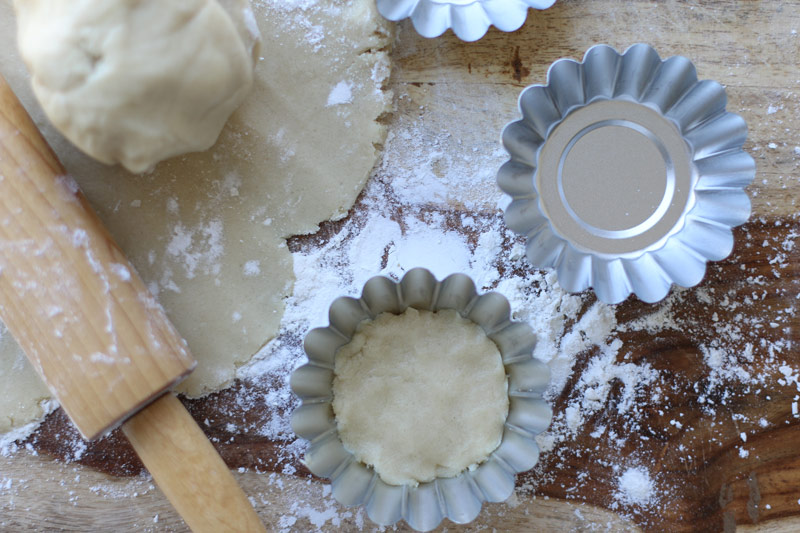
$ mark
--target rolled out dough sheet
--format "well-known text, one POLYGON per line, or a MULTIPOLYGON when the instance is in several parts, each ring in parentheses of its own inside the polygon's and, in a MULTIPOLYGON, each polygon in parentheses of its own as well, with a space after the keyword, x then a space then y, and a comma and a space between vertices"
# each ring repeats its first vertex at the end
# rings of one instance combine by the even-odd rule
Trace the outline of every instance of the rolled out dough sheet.
MULTIPOLYGON (((211 150, 166 161, 147 174, 135 175, 95 162, 71 146, 50 126, 32 95, 26 70, 16 51, 14 20, 10 0, 0 0, 0 70, 111 232, 189 344, 200 365, 178 390, 194 397, 222 388, 233 380, 235 369, 278 333, 284 298, 291 293, 293 281, 292 259, 284 241, 288 236, 314 232, 321 221, 344 216, 365 184, 387 131, 376 119, 390 110, 392 96, 382 89, 389 72, 390 27, 376 12, 373 0, 335 0, 327 2, 280 3, 274 0, 253 3, 263 40, 255 87, 245 104, 234 115, 211 150)), ((0 335, 0 434, 42 415, 39 402, 49 394, 3 327, 0 335)))

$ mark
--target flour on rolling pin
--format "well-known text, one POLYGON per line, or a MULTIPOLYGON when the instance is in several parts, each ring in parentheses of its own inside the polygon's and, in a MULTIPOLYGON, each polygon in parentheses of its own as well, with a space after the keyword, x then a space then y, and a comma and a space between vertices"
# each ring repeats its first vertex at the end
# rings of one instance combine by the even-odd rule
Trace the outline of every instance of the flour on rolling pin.
POLYGON ((4 79, 0 78, 0 249, 0 316, 35 368, 85 438, 95 438, 120 423, 185 377, 196 365, 183 339, 177 334, 138 276, 132 275, 126 258, 117 247, 50 149, 4 79))

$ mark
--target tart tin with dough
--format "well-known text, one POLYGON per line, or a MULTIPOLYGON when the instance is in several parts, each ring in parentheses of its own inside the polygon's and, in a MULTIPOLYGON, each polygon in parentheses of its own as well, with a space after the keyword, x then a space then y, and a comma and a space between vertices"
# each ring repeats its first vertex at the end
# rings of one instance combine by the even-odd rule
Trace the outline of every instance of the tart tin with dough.
POLYGON ((431 38, 439 36, 451 27, 459 39, 470 42, 475 41, 483 37, 491 24, 502 31, 509 32, 515 31, 521 27, 526 20, 528 8, 543 10, 552 6, 556 0, 376 0, 378 11, 386 18, 392 21, 399 21, 410 17, 417 32, 424 37, 431 38))
POLYGON ((705 274, 706 262, 720 260, 730 255, 733 245, 732 227, 745 223, 750 213, 750 201, 744 189, 755 177, 755 162, 742 148, 748 132, 744 118, 726 111, 726 92, 718 82, 698 79, 693 63, 680 55, 663 60, 650 45, 636 44, 621 54, 605 44, 590 48, 581 63, 563 58, 550 66, 546 85, 529 86, 518 97, 522 118, 503 129, 502 140, 511 157, 499 170, 497 184, 512 200, 505 212, 505 221, 511 229, 527 238, 527 257, 535 268, 556 268, 560 285, 570 292, 579 292, 591 287, 604 303, 619 303, 633 292, 646 303, 664 299, 673 283, 687 288, 698 284, 705 274))
POLYGON ((553 412, 541 396, 549 383, 549 367, 531 356, 537 339, 528 324, 511 322, 509 302, 495 291, 479 295, 472 280, 464 274, 454 274, 440 282, 427 270, 419 268, 408 271, 399 283, 380 276, 372 278, 366 283, 360 298, 340 297, 330 306, 329 327, 313 329, 304 340, 308 363, 296 369, 291 378, 291 389, 303 402, 292 415, 292 430, 310 443, 304 462, 311 472, 320 477, 331 479, 333 497, 346 506, 363 505, 370 519, 379 525, 388 526, 403 518, 411 527, 421 531, 433 530, 445 517, 456 523, 468 523, 476 518, 484 502, 504 502, 513 492, 516 474, 530 469, 538 462, 539 450, 534 438, 549 426, 553 412), (360 323, 386 312, 400 314, 410 307, 431 311, 454 309, 462 316, 478 324, 498 347, 508 379, 509 410, 500 444, 483 463, 452 478, 438 478, 415 487, 408 485, 390 485, 381 480, 375 471, 359 462, 343 446, 339 437, 331 404, 335 354, 339 348, 350 342, 360 323))

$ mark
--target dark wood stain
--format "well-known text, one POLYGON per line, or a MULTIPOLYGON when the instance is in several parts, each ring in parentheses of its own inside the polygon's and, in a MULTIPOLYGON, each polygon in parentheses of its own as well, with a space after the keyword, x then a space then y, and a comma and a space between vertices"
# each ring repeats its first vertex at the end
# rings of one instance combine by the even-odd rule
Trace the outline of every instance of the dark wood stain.
POLYGON ((524 65, 520 56, 520 48, 521 47, 517 46, 514 48, 514 52, 509 64, 512 70, 512 77, 518 82, 522 82, 523 78, 526 78, 530 75, 531 71, 524 65))

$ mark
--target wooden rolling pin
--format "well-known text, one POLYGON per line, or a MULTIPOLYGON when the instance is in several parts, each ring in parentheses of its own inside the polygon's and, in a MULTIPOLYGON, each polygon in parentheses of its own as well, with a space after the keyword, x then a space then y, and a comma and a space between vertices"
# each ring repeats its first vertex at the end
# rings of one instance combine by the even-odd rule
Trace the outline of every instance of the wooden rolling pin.
POLYGON ((84 437, 90 440, 120 425, 157 484, 194 532, 265 531, 262 523, 226 465, 178 399, 168 391, 194 368, 196 364, 186 345, 68 175, 4 79, 0 75, 0 316, 53 394, 84 437))

